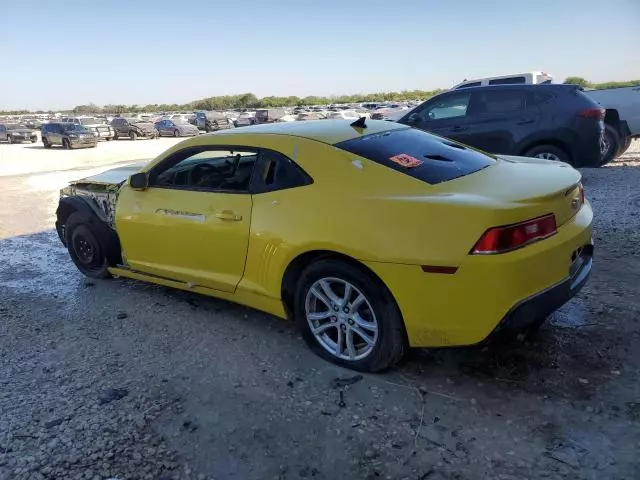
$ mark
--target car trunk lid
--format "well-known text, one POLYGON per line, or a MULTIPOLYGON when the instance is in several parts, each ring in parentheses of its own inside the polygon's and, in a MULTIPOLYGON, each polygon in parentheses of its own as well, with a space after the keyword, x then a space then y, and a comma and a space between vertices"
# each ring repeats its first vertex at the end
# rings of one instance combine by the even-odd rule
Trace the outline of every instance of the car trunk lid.
POLYGON ((498 160, 492 165, 471 175, 450 181, 437 186, 449 192, 457 192, 481 196, 495 203, 497 209, 506 209, 514 213, 515 217, 508 221, 516 222, 526 220, 551 213, 555 215, 557 227, 559 227, 569 221, 577 212, 582 205, 581 174, 567 164, 534 158, 522 157, 498 156, 498 160))

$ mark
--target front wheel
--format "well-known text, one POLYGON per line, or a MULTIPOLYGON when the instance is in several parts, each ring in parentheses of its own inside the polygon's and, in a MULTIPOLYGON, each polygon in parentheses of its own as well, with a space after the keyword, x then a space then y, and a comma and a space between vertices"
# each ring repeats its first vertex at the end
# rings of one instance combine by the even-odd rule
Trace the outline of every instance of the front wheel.
POLYGON ((51 145, 46 137, 43 137, 42 140, 44 147, 45 148, 51 148, 51 145))
POLYGON ((561 149, 552 145, 540 145, 531 149, 523 155, 527 157, 532 157, 550 160, 563 162, 567 163, 571 163, 569 155, 561 149))
POLYGON ((388 289, 373 275, 349 264, 335 260, 320 260, 307 267, 301 275, 296 290, 294 311, 296 320, 301 329, 303 338, 312 350, 324 359, 345 367, 364 372, 376 372, 392 366, 402 358, 407 348, 406 334, 400 311, 388 289))
POLYGON ((62 144, 63 148, 69 150, 71 147, 70 140, 65 138, 65 139, 62 140, 62 144))
POLYGON ((177 129, 175 129, 173 133, 174 138, 175 137, 177 137, 181 136, 180 133, 181 132, 177 129))
POLYGON ((7 141, 9 144, 13 144, 14 142, 13 143, 13 139, 9 134, 7 137, 7 141))
POLYGON ((133 141, 137 140, 137 136, 138 136, 136 132, 134 131, 130 131, 129 133, 129 137, 131 141, 133 141))
POLYGON ((90 218, 85 214, 79 212, 75 212, 70 215, 65 224, 64 230, 66 238, 66 245, 72 260, 80 271, 88 277, 103 279, 110 278, 111 274, 108 271, 108 265, 106 256, 103 248, 97 237, 97 231, 90 218))

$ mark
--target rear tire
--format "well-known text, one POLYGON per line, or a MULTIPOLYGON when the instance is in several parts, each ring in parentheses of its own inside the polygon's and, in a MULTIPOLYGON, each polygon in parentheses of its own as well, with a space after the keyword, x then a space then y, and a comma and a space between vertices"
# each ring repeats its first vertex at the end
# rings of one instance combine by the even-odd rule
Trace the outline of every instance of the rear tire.
POLYGON ((309 265, 302 273, 297 283, 294 301, 294 317, 300 328, 303 338, 312 351, 324 359, 339 365, 362 372, 376 372, 391 367, 401 360, 408 347, 404 325, 399 309, 391 294, 381 281, 363 269, 338 260, 328 259, 317 261, 309 265), (327 286, 327 281, 336 302, 329 295, 325 294, 322 285, 327 286), (333 305, 330 306, 312 292, 319 292, 333 305), (363 297, 357 307, 353 307, 359 297, 363 297), (313 332, 312 325, 323 330, 313 332), (346 293, 348 284, 350 294, 346 293))
POLYGON ((108 264, 104 249, 99 240, 99 229, 104 227, 96 223, 97 221, 85 213, 79 212, 74 212, 67 219, 64 230, 66 238, 66 245, 72 260, 78 269, 85 275, 92 278, 105 279, 112 277, 108 270, 108 264))
POLYGON ((173 133, 174 138, 175 137, 177 137, 181 136, 179 130, 177 129, 175 129, 173 133))
POLYGON ((45 148, 51 148, 52 145, 49 142, 46 137, 43 137, 42 139, 44 147, 45 148))
POLYGON ((129 137, 131 141, 133 141, 137 140, 137 133, 133 131, 130 131, 129 133, 129 137))
POLYGON ((529 157, 533 157, 551 160, 559 161, 571 164, 571 161, 569 156, 566 152, 559 148, 552 145, 539 145, 527 151, 523 156, 529 157))
POLYGON ((619 135, 615 129, 609 125, 605 125, 604 136, 604 145, 602 153, 602 158, 601 163, 603 165, 615 159, 619 155, 620 155, 619 151, 621 147, 621 144, 619 135))
POLYGON ((62 140, 62 147, 67 150, 71 149, 71 147, 69 139, 66 139, 66 138, 62 140))
POLYGON ((617 156, 621 156, 622 155, 627 151, 631 144, 633 139, 631 138, 633 137, 627 137, 625 141, 620 143, 622 143, 622 145, 619 150, 617 156))
POLYGON ((13 143, 13 139, 10 134, 9 136, 8 134, 7 139, 8 144, 13 144, 14 142, 13 143))

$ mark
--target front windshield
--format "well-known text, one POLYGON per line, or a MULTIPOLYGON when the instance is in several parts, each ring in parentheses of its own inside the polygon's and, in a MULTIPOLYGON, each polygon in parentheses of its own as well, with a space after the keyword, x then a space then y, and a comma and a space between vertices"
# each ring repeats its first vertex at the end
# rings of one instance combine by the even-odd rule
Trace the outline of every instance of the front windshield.
POLYGON ((64 126, 64 130, 67 132, 78 132, 83 133, 88 132, 88 129, 82 125, 78 124, 69 124, 64 126))
POLYGON ((80 121, 82 125, 89 125, 102 123, 102 122, 95 118, 81 118, 80 121))

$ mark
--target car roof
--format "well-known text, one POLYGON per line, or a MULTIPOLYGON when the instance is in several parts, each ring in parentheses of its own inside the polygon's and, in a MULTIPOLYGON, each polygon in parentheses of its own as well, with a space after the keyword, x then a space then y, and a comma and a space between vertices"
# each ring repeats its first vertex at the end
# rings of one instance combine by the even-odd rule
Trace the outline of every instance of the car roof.
POLYGON ((289 122, 264 124, 227 130, 221 130, 207 134, 218 136, 255 135, 279 135, 301 137, 332 145, 359 137, 391 130, 409 128, 404 125, 393 122, 372 120, 366 119, 366 128, 363 129, 351 126, 352 120, 320 120, 300 122, 289 122))
POLYGON ((579 88, 577 85, 569 84, 503 84, 499 85, 481 85, 448 90, 437 95, 436 96, 457 92, 474 91, 501 90, 501 89, 508 90, 518 89, 529 90, 562 90, 560 89, 569 90, 579 88))

